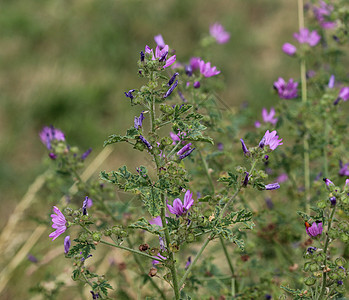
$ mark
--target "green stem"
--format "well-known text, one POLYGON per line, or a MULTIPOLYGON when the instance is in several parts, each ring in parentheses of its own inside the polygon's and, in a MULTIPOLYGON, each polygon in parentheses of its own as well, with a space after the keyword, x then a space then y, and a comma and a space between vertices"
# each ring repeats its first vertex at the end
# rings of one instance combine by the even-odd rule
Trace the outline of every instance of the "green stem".
MULTIPOLYGON (((157 291, 160 295, 163 300, 166 300, 166 297, 162 290, 161 290, 157 284, 153 279, 153 278, 149 276, 150 282, 152 285, 157 291)), ((133 253, 134 258, 140 270, 143 274, 146 274, 145 270, 142 265, 142 263, 137 255, 133 253)), ((132 246, 132 244, 130 239, 128 237, 126 240, 130 246, 131 248, 132 246)))
MULTIPOLYGON (((228 263, 229 268, 231 272, 233 279, 235 279, 235 272, 231 259, 227 250, 227 248, 224 242, 224 240, 222 236, 220 236, 220 241, 225 255, 228 263)), ((232 291, 234 291, 234 294, 231 296, 234 296, 238 291, 238 282, 235 280, 233 280, 232 283, 232 291)))
POLYGON ((202 162, 204 167, 205 173, 208 179, 209 184, 211 189, 212 194, 214 194, 215 188, 212 181, 211 177, 208 170, 208 166, 206 161, 203 157, 201 151, 198 151, 202 162))
POLYGON ((328 176, 328 164, 327 151, 327 147, 329 143, 329 124, 327 119, 326 118, 325 125, 325 144, 323 148, 323 154, 324 172, 324 177, 327 178, 328 176))
MULTIPOLYGON (((102 240, 98 241, 103 244, 104 244, 121 249, 128 251, 132 253, 140 255, 148 258, 154 260, 154 257, 145 253, 142 252, 128 247, 115 244, 102 240)), ((81 227, 84 228, 90 235, 94 234, 83 224, 80 224, 81 227)), ((163 262, 164 262, 161 258, 157 258, 158 261, 163 262)))
POLYGON ((181 144, 182 146, 181 141, 179 141, 171 151, 168 155, 167 157, 170 158, 179 147, 181 144))
POLYGON ((153 95, 151 98, 150 110, 150 114, 151 118, 150 117, 151 125, 151 132, 154 132, 155 130, 155 103, 153 95))
MULTIPOLYGON (((335 211, 336 207, 335 205, 332 209, 332 210, 328 223, 327 231, 326 235, 327 235, 324 248, 324 252, 325 256, 323 264, 324 266, 324 268, 326 268, 327 260, 327 251, 330 239, 328 234, 331 228, 331 226, 333 218, 335 211)), ((318 300, 323 299, 324 294, 326 289, 326 284, 327 272, 323 272, 323 277, 322 286, 320 294, 318 298, 318 300)))
POLYGON ((179 287, 183 285, 182 284, 178 285, 178 279, 175 265, 175 261, 173 253, 170 249, 170 236, 168 228, 166 221, 166 201, 164 196, 163 194, 161 195, 163 203, 161 210, 161 218, 165 235, 166 246, 168 251, 168 260, 167 265, 171 272, 172 278, 173 288, 175 295, 175 299, 178 300, 180 299, 179 287))
MULTIPOLYGON (((308 133, 306 129, 304 136, 303 142, 304 156, 304 173, 305 195, 305 211, 309 214, 310 206, 310 163, 309 152, 308 133)), ((307 103, 307 94, 306 71, 306 64, 304 56, 302 56, 300 64, 301 81, 302 91, 302 103, 305 104, 307 103)), ((298 0, 298 13, 299 29, 304 28, 303 0, 298 0)))
POLYGON ((206 247, 210 241, 212 237, 212 235, 210 235, 210 237, 206 239, 204 243, 197 254, 196 255, 193 261, 189 266, 185 273, 181 279, 179 283, 179 284, 181 287, 184 283, 191 270, 195 265, 197 261, 206 247))

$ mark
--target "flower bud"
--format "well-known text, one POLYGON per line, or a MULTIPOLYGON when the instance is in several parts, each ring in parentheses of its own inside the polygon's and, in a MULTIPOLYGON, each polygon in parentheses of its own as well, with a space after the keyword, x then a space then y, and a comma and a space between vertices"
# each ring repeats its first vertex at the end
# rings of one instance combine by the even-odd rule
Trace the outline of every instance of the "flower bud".
POLYGON ((311 286, 315 284, 316 280, 314 277, 309 277, 304 279, 304 284, 308 286, 311 286))
POLYGON ((92 235, 93 242, 94 241, 99 242, 101 239, 101 233, 99 232, 94 232, 92 235))

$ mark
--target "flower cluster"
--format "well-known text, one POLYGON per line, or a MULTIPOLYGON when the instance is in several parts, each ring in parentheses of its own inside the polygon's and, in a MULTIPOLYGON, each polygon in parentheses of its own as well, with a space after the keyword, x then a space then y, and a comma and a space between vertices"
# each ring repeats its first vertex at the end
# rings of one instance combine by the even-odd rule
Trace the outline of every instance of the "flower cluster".
POLYGON ((277 81, 276 82, 275 81, 273 86, 275 90, 277 90, 279 97, 283 99, 291 99, 296 98, 298 97, 298 93, 297 89, 298 85, 298 82, 293 82, 295 81, 291 78, 287 84, 284 79, 280 77, 279 77, 277 81))

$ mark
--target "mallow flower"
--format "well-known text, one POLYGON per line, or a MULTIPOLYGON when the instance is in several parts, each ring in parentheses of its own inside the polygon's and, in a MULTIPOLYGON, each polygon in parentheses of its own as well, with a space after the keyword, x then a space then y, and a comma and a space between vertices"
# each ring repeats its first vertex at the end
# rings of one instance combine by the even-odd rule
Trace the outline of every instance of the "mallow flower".
POLYGON ((293 82, 295 81, 291 78, 287 84, 284 79, 280 77, 279 77, 277 81, 273 84, 274 89, 277 90, 279 97, 283 99, 292 99, 297 97, 298 95, 297 91, 298 83, 299 82, 293 82))
POLYGON ((262 111, 262 117, 264 122, 266 123, 270 123, 275 126, 278 120, 278 118, 275 118, 275 109, 273 107, 269 110, 271 111, 269 113, 266 108, 263 108, 262 111))
POLYGON ((153 49, 151 49, 147 44, 145 47, 145 53, 151 54, 152 56, 152 60, 164 61, 165 63, 166 64, 162 67, 165 68, 171 66, 176 60, 176 55, 174 55, 167 59, 169 51, 169 46, 167 45, 161 48, 162 47, 157 46, 155 50, 155 56, 153 49))
POLYGON ((230 33, 225 31, 224 27, 219 23, 216 23, 210 26, 210 34, 213 38, 214 37, 218 44, 223 44, 228 42, 230 38, 230 33))
POLYGON ((65 232, 67 228, 66 225, 66 220, 64 216, 60 210, 55 206, 53 206, 53 209, 55 214, 51 214, 52 221, 53 223, 52 228, 57 229, 49 235, 50 238, 54 238, 51 240, 53 241, 60 235, 65 232))
POLYGON ((304 44, 306 43, 312 47, 317 45, 319 42, 321 38, 321 37, 317 32, 316 30, 310 32, 309 29, 305 28, 301 28, 299 32, 298 33, 294 33, 294 37, 299 43, 304 44))
POLYGON ((293 45, 289 43, 284 43, 282 47, 282 51, 286 54, 292 56, 296 53, 297 49, 296 46, 293 45))
POLYGON ((317 235, 321 235, 323 230, 322 223, 323 222, 313 222, 313 224, 311 225, 307 222, 305 222, 306 232, 310 237, 316 237, 317 235))
POLYGON ((190 190, 187 190, 184 197, 184 201, 182 204, 182 201, 178 198, 174 199, 173 204, 172 206, 168 204, 167 203, 168 210, 169 208, 170 213, 177 215, 175 216, 180 216, 186 213, 194 203, 194 199, 192 197, 192 192, 191 194, 190 190))
POLYGON ((275 150, 279 145, 283 145, 282 140, 281 138, 280 140, 278 134, 277 136, 277 131, 268 132, 270 131, 268 129, 265 134, 259 144, 259 148, 263 148, 268 145, 270 149, 271 150, 275 150))
POLYGON ((64 251, 66 255, 69 251, 71 245, 70 236, 66 236, 64 240, 64 251))
POLYGON ((166 44, 165 43, 163 38, 161 34, 154 36, 154 39, 158 47, 159 46, 160 48, 164 48, 166 44))
POLYGON ((219 72, 216 68, 216 66, 211 67, 211 63, 209 62, 206 63, 202 60, 200 60, 199 65, 200 69, 200 73, 205 77, 211 77, 220 74, 220 70, 219 72))
POLYGON ((61 141, 65 141, 65 137, 64 133, 60 130, 56 128, 55 129, 52 125, 50 126, 45 126, 42 130, 39 135, 42 142, 49 150, 52 149, 51 142, 54 140, 61 141))

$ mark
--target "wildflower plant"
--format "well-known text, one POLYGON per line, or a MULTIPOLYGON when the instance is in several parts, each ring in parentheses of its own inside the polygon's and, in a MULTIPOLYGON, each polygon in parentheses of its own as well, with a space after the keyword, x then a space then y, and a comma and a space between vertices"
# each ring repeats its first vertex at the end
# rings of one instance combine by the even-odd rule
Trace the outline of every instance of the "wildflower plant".
MULTIPOLYGON (((161 34, 154 36, 156 47, 145 46, 138 56, 138 75, 144 84, 129 90, 120 96, 120 101, 128 101, 132 108, 138 106, 142 112, 135 112, 126 132, 112 134, 104 141, 104 147, 118 147, 117 143, 125 143, 148 163, 132 168, 124 165, 112 170, 101 171, 99 179, 84 182, 79 173, 92 149, 80 153, 78 149, 69 145, 63 132, 53 127, 45 127, 40 135, 59 174, 76 183, 77 191, 68 195, 72 200, 53 205, 52 227, 56 230, 48 236, 56 242, 61 241, 65 254, 73 263, 72 279, 89 285, 92 299, 108 299, 113 288, 108 277, 94 271, 86 261, 102 246, 114 247, 130 253, 139 269, 139 277, 152 285, 154 294, 148 296, 166 299, 200 299, 195 293, 207 284, 202 275, 208 272, 223 286, 221 294, 236 299, 273 299, 271 297, 291 295, 292 299, 329 299, 343 296, 348 267, 344 252, 334 250, 339 244, 348 244, 349 178, 343 183, 343 177, 348 177, 345 149, 341 144, 348 141, 343 132, 346 127, 341 106, 349 99, 348 80, 333 62, 339 60, 339 50, 329 51, 326 45, 339 48, 349 40, 346 34, 349 8, 341 9, 339 4, 321 1, 308 11, 314 23, 310 29, 301 24, 293 36, 300 45, 285 44, 282 48, 288 59, 298 59, 301 67, 300 78, 283 79, 284 73, 272 84, 277 93, 273 107, 262 111, 263 124, 251 121, 245 127, 254 132, 245 133, 234 122, 241 112, 219 111, 212 82, 219 81, 224 69, 213 61, 196 56, 186 61, 179 61, 180 54, 174 53, 161 34), (229 282, 218 279, 225 274, 213 262, 213 257, 201 260, 209 244, 215 245, 214 256, 225 256, 229 282), (268 255, 273 252, 284 265, 273 262, 271 268, 267 268, 268 255), (115 189, 126 193, 125 199, 118 203, 115 199, 115 189), (281 210, 279 206, 286 206, 292 201, 292 209, 281 210), (260 270, 259 277, 251 271, 250 266, 260 270), (304 261, 302 270, 297 266, 296 259, 304 261), (323 183, 317 175, 321 172, 325 178, 323 183), (130 206, 130 202, 137 202, 136 210, 130 206), (308 69, 314 72, 313 76, 306 76, 308 69), (283 283, 278 282, 278 276, 283 276, 283 283), (232 254, 227 250, 234 244, 232 254), (331 34, 324 30, 337 30, 331 34), (262 257, 261 263, 256 257, 262 257)), ((203 39, 202 45, 206 50, 215 42, 222 44, 229 42, 230 34, 217 22, 210 29, 210 36, 203 39)))

